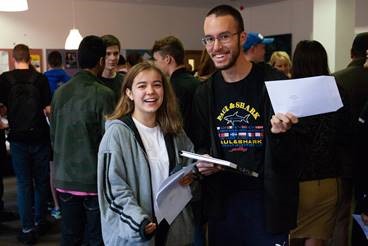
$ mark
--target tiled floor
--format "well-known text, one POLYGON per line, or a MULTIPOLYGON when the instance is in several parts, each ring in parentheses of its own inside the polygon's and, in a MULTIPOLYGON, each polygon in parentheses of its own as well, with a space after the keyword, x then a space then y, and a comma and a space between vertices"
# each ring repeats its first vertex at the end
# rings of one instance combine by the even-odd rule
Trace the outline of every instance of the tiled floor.
MULTIPOLYGON (((15 221, 7 222, 0 223, 0 246, 11 246, 24 245, 19 243, 18 243, 16 238, 19 232, 20 228, 20 224, 19 219, 15 221)), ((4 196, 3 200, 5 201, 5 205, 6 209, 12 211, 17 212, 16 197, 16 182, 14 177, 8 177, 4 179, 4 196)), ((50 246, 59 245, 60 234, 59 231, 59 221, 52 220, 50 217, 52 224, 48 233, 40 238, 39 239, 36 245, 45 246, 50 246)))

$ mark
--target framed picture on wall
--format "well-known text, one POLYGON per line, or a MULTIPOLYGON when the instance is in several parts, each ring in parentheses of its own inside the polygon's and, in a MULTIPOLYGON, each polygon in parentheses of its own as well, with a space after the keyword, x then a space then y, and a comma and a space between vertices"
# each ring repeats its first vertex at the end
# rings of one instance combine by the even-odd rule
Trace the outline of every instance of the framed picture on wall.
POLYGON ((65 51, 65 68, 68 69, 76 69, 78 67, 77 58, 77 51, 65 51))

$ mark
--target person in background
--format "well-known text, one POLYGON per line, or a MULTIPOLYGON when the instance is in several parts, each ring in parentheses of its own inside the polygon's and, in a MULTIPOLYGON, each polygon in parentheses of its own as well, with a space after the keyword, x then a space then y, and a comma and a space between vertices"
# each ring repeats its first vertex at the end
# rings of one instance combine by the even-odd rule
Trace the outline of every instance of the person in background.
POLYGON ((118 65, 120 54, 121 47, 120 42, 115 36, 111 35, 105 35, 101 37, 106 47, 105 66, 103 72, 99 78, 103 85, 104 85, 111 89, 115 94, 115 101, 119 100, 122 83, 124 79, 124 75, 118 72, 118 65))
MULTIPOLYGON (((290 246, 297 246, 301 245, 310 246, 320 246, 327 245, 327 240, 331 238, 338 209, 337 204, 340 198, 341 182, 341 163, 345 158, 350 145, 348 117, 349 117, 349 110, 345 103, 344 97, 342 92, 340 92, 344 106, 335 112, 327 113, 306 117, 300 118, 298 125, 294 126, 294 130, 298 136, 298 154, 295 160, 295 165, 299 166, 299 196, 298 219, 297 227, 290 232, 290 246)), ((292 68, 292 78, 297 79, 315 76, 329 76, 328 60, 327 53, 323 46, 317 41, 304 40, 298 43, 294 52, 292 68)))
POLYGON ((192 139, 193 135, 193 129, 194 125, 191 125, 192 121, 192 102, 194 93, 200 82, 189 72, 186 70, 184 62, 184 48, 182 42, 177 38, 173 36, 168 36, 154 42, 152 50, 153 57, 155 65, 163 71, 165 75, 169 77, 176 96, 177 97, 180 110, 184 123, 184 129, 187 135, 192 139))
MULTIPOLYGON (((62 67, 62 54, 58 51, 51 51, 47 57, 49 70, 44 73, 48 80, 52 96, 55 92, 57 88, 66 83, 70 78, 70 77, 65 71, 62 67)), ((56 191, 53 182, 52 174, 53 174, 52 156, 51 154, 50 169, 50 187, 53 203, 53 207, 51 210, 51 216, 57 219, 61 219, 61 212, 59 203, 56 191)), ((46 117, 50 117, 47 114, 46 117)))
POLYGON ((117 66, 117 72, 123 75, 125 75, 127 73, 126 60, 123 55, 119 55, 119 58, 117 66))
POLYGON ((197 72, 195 75, 200 81, 204 81, 208 79, 216 70, 216 68, 212 60, 208 54, 208 53, 205 48, 202 52, 201 58, 200 61, 197 72))
MULTIPOLYGON (((354 166, 354 172, 353 179, 355 187, 355 192, 354 194, 356 206, 354 212, 354 213, 360 217, 364 225, 368 226, 368 183, 366 174, 368 170, 366 163, 368 162, 368 159, 366 153, 366 140, 368 137, 368 95, 366 101, 361 112, 359 116, 357 125, 356 130, 356 140, 358 141, 355 145, 356 149, 355 150, 358 155, 355 158, 356 163, 354 166)), ((351 246, 359 246, 368 245, 368 240, 364 232, 355 219, 353 221, 351 237, 351 246)), ((366 52, 366 60, 363 66, 364 70, 358 70, 361 72, 368 72, 368 49, 366 52)))
POLYGON ((98 78, 104 69, 104 64, 106 52, 106 46, 101 38, 91 35, 84 38, 81 42, 78 49, 78 60, 81 70, 66 84, 56 91, 52 100, 52 111, 50 123, 51 141, 53 148, 54 182, 60 201, 62 215, 61 222, 61 240, 60 245, 64 246, 85 244, 90 245, 103 245, 101 230, 99 207, 97 193, 97 159, 98 147, 104 132, 104 116, 112 112, 115 102, 115 97, 113 91, 100 83, 98 78))
MULTIPOLYGON (((351 220, 351 211, 353 192, 353 185, 358 189, 354 197, 359 200, 364 196, 365 192, 361 193, 359 190, 359 180, 366 179, 366 175, 361 170, 365 170, 366 162, 362 162, 365 158, 367 150, 360 147, 366 145, 366 139, 361 138, 361 135, 358 130, 358 119, 364 105, 368 98, 368 69, 364 68, 364 64, 366 60, 366 51, 368 48, 368 32, 364 32, 356 35, 352 43, 350 54, 351 60, 347 67, 334 73, 336 81, 346 94, 347 100, 350 104, 351 114, 350 123, 352 131, 352 138, 351 145, 353 149, 350 158, 346 162, 353 161, 353 167, 350 165, 343 165, 344 170, 342 179, 341 198, 338 205, 339 207, 333 236, 329 243, 329 246, 344 246, 349 244, 349 231, 351 220)), ((353 232, 352 237, 355 237, 353 232)))
POLYGON ((143 60, 142 55, 137 52, 132 52, 128 54, 126 58, 126 65, 128 72, 130 68, 137 64, 141 62, 143 62, 143 60))
POLYGON ((47 59, 49 70, 44 73, 48 80, 52 96, 54 94, 55 90, 70 79, 70 77, 65 71, 62 67, 62 56, 60 52, 58 51, 54 51, 50 52, 47 58, 47 59))
MULTIPOLYGON (((189 160, 178 156, 179 150, 193 151, 193 145, 183 131, 179 113, 175 101, 175 95, 164 74, 155 66, 147 62, 143 62, 136 65, 130 69, 126 76, 122 90, 122 95, 113 113, 107 117, 106 132, 100 144, 98 158, 98 177, 99 201, 101 205, 102 231, 105 244, 110 246, 127 245, 168 245, 193 245, 193 214, 188 204, 169 226, 165 219, 157 222, 157 206, 153 203, 161 183, 180 166, 189 164, 189 160)), ((188 185, 193 181, 190 174, 181 179, 181 185, 188 185)))
POLYGON ((11 221, 19 218, 18 217, 17 214, 13 213, 13 212, 6 209, 5 206, 3 198, 4 192, 4 185, 3 181, 5 168, 9 165, 9 157, 7 152, 6 141, 6 137, 5 130, 9 127, 6 118, 6 108, 4 104, 0 103, 0 222, 11 221))
POLYGON ((0 102, 6 106, 9 125, 9 132, 8 139, 10 143, 11 156, 13 167, 17 181, 17 204, 22 228, 17 238, 21 243, 28 244, 33 244, 38 240, 37 236, 42 235, 49 229, 49 224, 46 219, 47 213, 47 200, 49 185, 50 138, 49 131, 49 127, 44 112, 50 112, 51 93, 47 79, 44 75, 36 71, 30 64, 30 54, 29 47, 23 44, 17 44, 13 50, 13 57, 15 69, 11 71, 3 73, 0 77, 0 102))
POLYGON ((291 61, 289 55, 284 51, 276 51, 272 53, 269 63, 270 65, 286 75, 289 79, 291 76, 291 61))
POLYGON ((272 38, 264 38, 262 34, 255 32, 248 32, 247 35, 246 41, 243 46, 243 48, 244 54, 247 60, 256 63, 260 63, 265 61, 266 45, 273 43, 274 39, 272 38))
POLYGON ((298 119, 290 113, 283 114, 279 113, 274 114, 264 84, 264 80, 281 80, 287 78, 267 64, 256 64, 247 60, 242 51, 242 47, 247 38, 241 13, 236 9, 228 5, 219 5, 209 11, 204 21, 204 35, 202 41, 217 70, 207 81, 199 86, 193 99, 193 119, 195 123, 194 142, 197 154, 206 154, 229 161, 258 174, 250 176, 206 162, 201 161, 197 165, 198 171, 204 176, 200 183, 203 187, 204 212, 208 220, 208 245, 256 245, 262 246, 287 244, 289 230, 296 226, 298 184, 296 174, 297 168, 293 161, 294 157, 295 140, 293 132, 293 125, 297 123, 298 119), (265 69, 266 65, 272 69, 265 69))

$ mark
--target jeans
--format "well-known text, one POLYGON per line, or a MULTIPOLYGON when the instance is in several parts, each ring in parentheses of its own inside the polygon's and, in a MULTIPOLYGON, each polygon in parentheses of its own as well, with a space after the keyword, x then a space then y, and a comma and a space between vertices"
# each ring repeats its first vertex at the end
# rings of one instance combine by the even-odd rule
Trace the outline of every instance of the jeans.
POLYGON ((103 245, 100 218, 99 205, 97 196, 76 196, 68 193, 58 192, 59 196, 62 216, 61 227, 61 246, 68 246, 87 245, 92 246, 103 245))
POLYGON ((23 230, 28 230, 34 228, 34 225, 45 221, 47 213, 47 200, 49 185, 49 168, 50 148, 49 144, 35 144, 29 143, 11 142, 10 145, 12 162, 17 182, 17 200, 19 215, 23 230), (32 207, 34 207, 34 215, 32 212, 32 207))
POLYGON ((265 226, 265 219, 263 193, 260 191, 239 191, 228 195, 225 204, 225 217, 221 220, 213 218, 209 218, 208 225, 208 237, 210 246, 217 245, 248 246, 288 246, 288 232, 277 234, 273 234, 266 231, 265 226))

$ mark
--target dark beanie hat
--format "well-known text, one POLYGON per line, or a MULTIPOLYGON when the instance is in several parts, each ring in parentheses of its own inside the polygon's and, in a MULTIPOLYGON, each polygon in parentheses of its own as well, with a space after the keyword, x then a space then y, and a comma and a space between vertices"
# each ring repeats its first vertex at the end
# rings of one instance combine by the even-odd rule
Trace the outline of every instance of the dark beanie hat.
POLYGON ((366 57, 366 52, 368 49, 368 32, 365 32, 358 34, 355 38, 352 45, 352 53, 357 57, 366 57))

